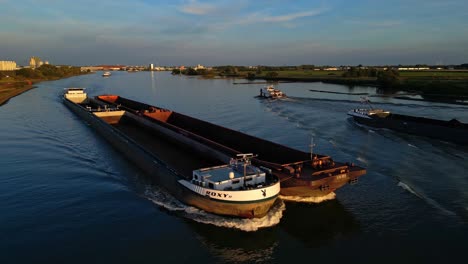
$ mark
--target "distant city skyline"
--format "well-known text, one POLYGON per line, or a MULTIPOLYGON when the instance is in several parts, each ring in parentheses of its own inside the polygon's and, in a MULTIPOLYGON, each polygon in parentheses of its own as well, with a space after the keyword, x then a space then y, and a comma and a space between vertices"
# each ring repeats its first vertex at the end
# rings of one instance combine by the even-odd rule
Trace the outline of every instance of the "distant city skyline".
POLYGON ((203 1, 192 0, 176 1, 129 0, 115 1, 66 1, 0 0, 0 60, 16 61, 20 65, 27 65, 31 56, 47 58, 55 64, 84 65, 113 64, 136 65, 198 65, 297 65, 304 64, 327 65, 361 65, 459 64, 468 62, 468 1, 457 0, 372 1, 368 0, 294 1, 273 0, 203 1))

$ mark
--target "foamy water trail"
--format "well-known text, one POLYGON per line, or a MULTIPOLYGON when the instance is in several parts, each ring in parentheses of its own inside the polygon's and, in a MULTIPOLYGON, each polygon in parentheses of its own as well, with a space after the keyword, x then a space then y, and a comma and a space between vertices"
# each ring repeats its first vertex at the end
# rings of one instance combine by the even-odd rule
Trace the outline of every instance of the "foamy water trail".
POLYGON ((434 200, 421 194, 417 192, 412 188, 408 185, 400 181, 397 185, 418 197, 427 202, 428 204, 444 213, 444 214, 453 216, 457 214, 445 208, 434 200))
POLYGON ((408 185, 400 181, 399 183, 398 181, 398 186, 402 187, 402 188, 418 197, 422 199, 424 199, 424 197, 418 193, 408 185))
POLYGON ((357 159, 359 161, 363 163, 363 164, 367 164, 368 163, 367 159, 363 158, 365 157, 358 156, 357 159))
POLYGON ((155 186, 147 186, 143 196, 157 205, 177 214, 184 217, 200 223, 209 224, 221 227, 231 228, 249 232, 256 231, 261 228, 265 228, 277 225, 282 217, 285 206, 283 202, 279 199, 275 203, 270 209, 266 216, 259 218, 248 219, 227 217, 213 214, 185 204, 181 202, 165 191, 155 186))
POLYGON ((165 191, 155 186, 147 186, 144 193, 144 197, 150 200, 157 205, 166 209, 170 211, 184 211, 186 210, 188 206, 182 203, 178 200, 165 191))
POLYGON ((311 197, 291 196, 284 196, 280 195, 280 198, 284 201, 296 202, 307 203, 320 203, 324 201, 336 199, 336 194, 333 192, 332 192, 327 195, 319 197, 311 197))
POLYGON ((408 142, 408 146, 415 148, 419 148, 417 147, 416 146, 409 143, 408 142))

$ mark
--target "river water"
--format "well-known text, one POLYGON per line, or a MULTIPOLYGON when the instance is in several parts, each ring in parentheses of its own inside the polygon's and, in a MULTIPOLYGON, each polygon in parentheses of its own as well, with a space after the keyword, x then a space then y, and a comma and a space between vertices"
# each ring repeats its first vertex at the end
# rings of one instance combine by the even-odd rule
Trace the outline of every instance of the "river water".
POLYGON ((393 263, 397 261, 417 263, 441 263, 463 258, 468 244, 468 148, 445 142, 383 130, 373 129, 356 125, 345 113, 349 110, 361 106, 359 95, 316 92, 321 91, 368 93, 374 106, 401 113, 449 120, 453 117, 468 123, 468 106, 404 100, 387 97, 373 97, 377 91, 371 87, 354 87, 317 83, 281 83, 276 86, 290 97, 282 100, 260 100, 254 97, 265 84, 234 84, 234 80, 224 79, 203 80, 184 76, 173 76, 166 72, 114 72, 110 78, 104 78, 98 73, 38 84, 36 88, 12 99, 0 109, 0 263, 226 263, 269 263, 320 262, 393 263), (60 96, 65 87, 85 87, 89 95, 114 94, 170 109, 308 152, 311 138, 315 144, 314 152, 331 155, 335 160, 354 162, 367 168, 367 174, 361 177, 359 183, 337 190, 332 199, 318 203, 281 202, 263 219, 241 220, 215 216, 181 204, 151 182, 148 176, 128 162, 100 136, 62 104, 60 96))

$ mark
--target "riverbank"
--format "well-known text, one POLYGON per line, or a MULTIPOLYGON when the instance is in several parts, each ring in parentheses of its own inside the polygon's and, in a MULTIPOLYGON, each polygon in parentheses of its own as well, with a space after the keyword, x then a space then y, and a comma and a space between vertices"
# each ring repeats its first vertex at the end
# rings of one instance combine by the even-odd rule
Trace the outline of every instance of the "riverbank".
POLYGON ((52 81, 71 77, 86 74, 86 72, 81 72, 80 67, 70 66, 43 65, 36 69, 24 68, 14 71, 4 71, 0 72, 0 106, 8 102, 8 100, 25 92, 35 87, 33 84, 44 81, 52 81))
POLYGON ((21 83, 0 83, 0 106, 1 106, 7 103, 10 99, 23 93, 35 87, 31 82, 31 84, 23 82, 21 83))

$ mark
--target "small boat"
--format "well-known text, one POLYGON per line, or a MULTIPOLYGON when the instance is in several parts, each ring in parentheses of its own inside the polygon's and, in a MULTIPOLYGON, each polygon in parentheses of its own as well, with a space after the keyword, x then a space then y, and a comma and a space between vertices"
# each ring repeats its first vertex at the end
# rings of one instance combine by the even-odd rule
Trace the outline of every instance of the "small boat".
POLYGON ((460 122, 456 119, 452 119, 448 121, 421 117, 398 114, 392 113, 383 109, 374 109, 367 100, 369 108, 362 108, 350 110, 348 113, 357 123, 378 128, 385 128, 404 133, 427 137, 460 144, 468 144, 468 124, 460 122))
POLYGON ((286 97, 286 93, 285 95, 281 90, 277 89, 270 85, 260 89, 260 92, 259 97, 262 98, 282 98, 286 97))
POLYGON ((103 77, 107 77, 111 76, 111 72, 107 71, 108 72, 104 72, 102 75, 103 77))
POLYGON ((148 174, 159 185, 168 191, 176 198, 184 203, 214 214, 243 218, 259 218, 266 215, 277 199, 280 192, 280 180, 268 171, 252 165, 250 161, 255 155, 249 154, 240 154, 231 159, 229 164, 201 155, 196 155, 175 143, 169 141, 156 132, 147 128, 145 122, 136 114, 121 107, 103 102, 94 98, 88 98, 83 88, 68 88, 63 95, 64 104, 104 137, 107 141, 138 167, 148 174))

